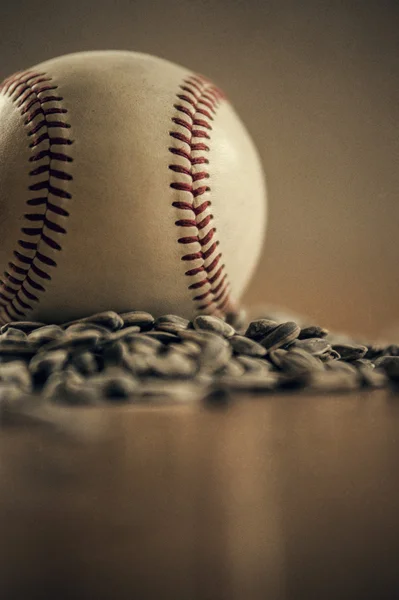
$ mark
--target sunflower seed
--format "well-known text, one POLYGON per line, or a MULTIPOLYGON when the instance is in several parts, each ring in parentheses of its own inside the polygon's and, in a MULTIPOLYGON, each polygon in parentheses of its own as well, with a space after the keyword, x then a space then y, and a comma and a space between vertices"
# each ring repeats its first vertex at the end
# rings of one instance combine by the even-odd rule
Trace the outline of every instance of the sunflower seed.
POLYGON ((36 329, 45 325, 45 323, 32 321, 18 321, 14 322, 9 322, 4 325, 0 328, 0 334, 4 334, 10 328, 15 328, 20 330, 27 334, 36 329))
POLYGON ((202 387, 203 390, 207 389, 217 380, 213 374, 208 372, 200 371, 196 375, 195 379, 195 383, 202 387))
POLYGON ((108 344, 118 340, 123 341, 127 341, 134 336, 140 332, 140 326, 130 326, 125 328, 121 329, 109 334, 103 339, 101 341, 102 344, 108 344))
POLYGON ((379 357, 383 355, 384 349, 384 347, 379 345, 372 345, 368 346, 366 354, 365 353, 364 358, 373 360, 374 359, 379 357))
POLYGON ((154 327, 155 329, 159 329, 163 325, 175 325, 183 329, 187 328, 190 322, 189 320, 180 316, 172 314, 166 314, 159 317, 155 320, 154 327))
POLYGON ((223 387, 231 391, 242 392, 263 392, 276 390, 279 384, 279 376, 275 373, 268 373, 260 377, 252 374, 246 374, 236 377, 227 375, 218 379, 218 386, 223 387))
POLYGON ((0 387, 3 387, 4 384, 15 384, 25 392, 32 392, 32 382, 31 375, 29 371, 25 362, 21 361, 13 361, 15 362, 0 365, 0 387))
POLYGON ((131 374, 135 376, 140 377, 148 376, 152 371, 151 359, 151 355, 139 354, 129 354, 123 357, 122 363, 123 367, 127 369, 131 374))
POLYGON ((339 353, 342 359, 347 361, 359 359, 364 357, 367 352, 367 347, 362 345, 348 344, 332 344, 332 349, 339 353))
POLYGON ((198 344, 201 348, 205 345, 210 341, 216 339, 224 339, 214 333, 204 331, 202 332, 188 329, 184 330, 178 332, 178 336, 180 340, 186 341, 190 341, 198 344))
POLYGON ((107 345, 102 352, 102 356, 104 367, 117 366, 126 360, 129 353, 127 345, 122 341, 116 341, 111 344, 107 345))
POLYGON ((157 340, 163 343, 164 344, 168 344, 174 342, 175 342, 179 339, 177 335, 170 333, 159 331, 150 331, 143 334, 143 337, 152 338, 157 340))
POLYGON ((195 357, 199 355, 201 351, 201 346, 197 343, 193 341, 186 340, 179 343, 172 343, 169 345, 169 349, 174 351, 179 352, 188 356, 195 357))
POLYGON ((188 378, 193 377, 196 372, 197 366, 194 360, 176 352, 168 351, 167 353, 153 357, 151 360, 151 369, 153 374, 167 378, 188 378))
POLYGON ((344 372, 354 377, 358 377, 358 370, 355 365, 351 363, 345 362, 341 359, 337 360, 331 361, 325 364, 326 370, 338 372, 344 372))
POLYGON ((251 339, 244 336, 239 335, 235 335, 229 339, 231 345, 233 349, 236 354, 251 356, 262 356, 266 355, 267 351, 262 345, 251 339))
POLYGON ((108 400, 117 401, 123 401, 127 400, 137 387, 137 380, 123 370, 116 368, 108 369, 101 376, 97 376, 97 383, 102 393, 108 400))
POLYGON ((384 356, 377 359, 376 358, 375 365, 384 371, 392 381, 399 381, 399 356, 384 356))
POLYGON ((124 318, 114 311, 110 310, 94 314, 90 316, 79 319, 74 320, 64 324, 63 327, 67 328, 72 325, 80 323, 88 323, 93 324, 100 325, 105 327, 111 331, 117 330, 123 327, 124 323, 124 318))
POLYGON ((58 400, 62 400, 67 394, 67 390, 70 386, 66 379, 65 373, 57 372, 50 375, 47 380, 41 391, 41 396, 46 399, 53 398, 57 397, 58 400))
POLYGON ((27 334, 23 331, 14 327, 10 327, 0 336, 0 340, 14 340, 18 341, 21 340, 26 341, 27 337, 27 334))
POLYGON ((0 358, 2 363, 4 358, 8 357, 16 360, 23 358, 29 358, 35 355, 36 351, 34 347, 30 345, 27 341, 21 340, 11 340, 9 341, 5 340, 0 342, 0 358))
POLYGON ((270 352, 279 348, 291 342, 297 338, 300 332, 300 328, 298 324, 294 322, 286 322, 279 325, 263 338, 260 342, 262 346, 263 346, 270 352))
POLYGON ((29 342, 34 344, 38 347, 48 342, 58 339, 64 335, 64 331, 60 326, 56 325, 47 325, 36 329, 29 334, 27 338, 29 342))
POLYGON ((230 376, 239 377, 247 372, 245 366, 234 358, 232 358, 223 368, 218 374, 222 376, 230 376))
POLYGON ((397 344, 392 344, 384 348, 383 355, 386 356, 399 356, 399 345, 397 344))
POLYGON ((60 349, 47 352, 40 352, 33 357, 29 364, 29 369, 36 382, 46 379, 52 373, 56 371, 61 371, 67 362, 68 356, 68 352, 64 349, 60 349))
POLYGON ((282 362, 285 355, 287 354, 288 350, 283 349, 279 348, 270 352, 267 357, 270 362, 270 363, 276 367, 281 368, 282 366, 282 362))
POLYGON ((385 373, 382 369, 373 369, 364 365, 360 365, 358 369, 360 374, 363 385, 374 388, 381 388, 386 386, 388 381, 387 375, 385 373))
POLYGON ((208 334, 213 336, 213 339, 211 338, 203 345, 201 354, 198 356, 199 361, 200 371, 208 373, 215 373, 226 365, 232 356, 232 349, 228 341, 221 337, 214 334, 208 334))
POLYGON ((339 353, 334 350, 331 349, 331 350, 324 353, 319 356, 320 360, 327 363, 332 361, 339 360, 341 357, 339 353))
POLYGON ((291 348, 301 349, 305 351, 314 356, 319 356, 331 350, 331 346, 325 339, 319 338, 307 338, 300 340, 298 339, 293 341, 290 347, 291 348))
POLYGON ((138 354, 147 354, 149 355, 154 354, 162 350, 164 346, 160 340, 140 334, 140 336, 135 336, 134 334, 125 339, 124 340, 124 344, 127 346, 129 353, 138 354))
POLYGON ((54 378, 51 382, 47 384, 46 388, 43 393, 43 397, 48 399, 54 404, 60 406, 88 406, 92 405, 97 406, 102 404, 102 400, 101 396, 95 388, 84 383, 79 385, 74 384, 67 380, 62 378, 59 374, 54 374, 54 378))
POLYGON ((143 311, 129 311, 131 312, 120 313, 119 317, 120 316, 123 321, 123 327, 138 326, 141 331, 147 331, 152 329, 154 322, 154 318, 150 313, 143 311))
POLYGON ((111 331, 107 328, 101 325, 88 322, 79 322, 69 326, 65 328, 65 333, 69 335, 73 335, 79 333, 85 332, 89 330, 92 331, 96 331, 103 336, 109 336, 111 331))
POLYGON ((324 370, 324 365, 320 360, 306 351, 300 348, 287 351, 281 358, 280 365, 281 369, 288 375, 304 375, 316 370, 324 370))
POLYGON ((236 332, 234 328, 221 318, 208 315, 198 315, 193 321, 194 328, 198 331, 206 331, 215 333, 223 337, 228 338, 232 337, 236 332))
POLYGON ((375 367, 374 363, 370 360, 368 359, 363 358, 359 359, 356 359, 350 363, 358 369, 365 367, 364 368, 374 369, 375 367))
POLYGON ((178 334, 180 330, 184 330, 187 328, 178 324, 172 323, 161 323, 157 326, 156 331, 163 332, 165 332, 173 334, 178 334))
POLYGON ((251 357, 244 355, 239 355, 235 357, 236 361, 243 365, 247 373, 257 374, 266 373, 270 372, 271 366, 269 362, 260 358, 255 357, 251 357))
POLYGON ((42 351, 49 351, 61 349, 67 349, 69 350, 86 348, 87 349, 92 349, 96 347, 97 343, 101 338, 101 333, 95 329, 88 329, 83 332, 68 335, 65 333, 63 337, 46 343, 41 348, 42 351))
POLYGON ((368 340, 355 340, 342 333, 329 333, 326 329, 272 310, 264 312, 244 327, 243 318, 239 329, 237 313, 230 313, 225 320, 205 315, 196 316, 191 322, 177 314, 164 314, 155 319, 148 312, 134 311, 119 314, 109 311, 60 325, 36 323, 20 327, 19 322, 3 327, 0 337, 0 403, 5 391, 10 398, 18 397, 17 385, 33 394, 41 392, 49 402, 71 406, 82 404, 103 404, 107 402, 139 402, 152 398, 162 402, 178 401, 187 403, 215 392, 229 397, 234 392, 275 391, 304 388, 318 392, 348 391, 362 387, 376 388, 387 386, 388 376, 399 381, 396 369, 399 345, 391 343, 373 344, 368 340), (185 387, 172 387, 176 383, 185 387))
POLYGON ((278 325, 277 321, 272 320, 268 319, 258 319, 251 322, 248 327, 245 333, 245 336, 253 340, 258 341, 262 339, 277 327, 278 325))
POLYGON ((308 326, 303 328, 302 328, 298 337, 301 340, 311 338, 322 338, 328 335, 330 331, 326 329, 318 326, 308 326))
POLYGON ((75 354, 71 359, 71 362, 78 372, 86 376, 88 376, 98 372, 99 369, 97 361, 95 357, 92 353, 87 351, 75 354))
POLYGON ((27 336, 25 339, 19 338, 18 339, 12 336, 7 337, 7 333, 0 337, 0 348, 6 348, 10 347, 21 348, 29 348, 30 346, 29 341, 28 343, 27 336))

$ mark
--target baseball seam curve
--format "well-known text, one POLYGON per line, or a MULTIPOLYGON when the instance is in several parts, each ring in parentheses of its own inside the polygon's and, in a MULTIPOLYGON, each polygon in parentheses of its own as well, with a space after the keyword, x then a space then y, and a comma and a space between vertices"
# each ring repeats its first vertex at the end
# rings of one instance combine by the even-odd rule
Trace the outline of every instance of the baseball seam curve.
POLYGON ((202 290, 199 294, 193 295, 192 299, 195 303, 197 311, 220 316, 233 309, 234 304, 230 295, 230 285, 222 258, 222 253, 217 251, 220 242, 217 238, 213 215, 210 210, 212 202, 208 199, 211 188, 207 180, 211 177, 208 168, 209 160, 206 155, 210 150, 212 125, 220 103, 224 96, 220 90, 204 77, 199 75, 191 75, 184 79, 176 96, 177 101, 173 106, 177 114, 171 118, 176 127, 168 133, 173 140, 173 145, 169 149, 176 159, 169 167, 178 179, 171 182, 170 187, 178 192, 178 200, 172 202, 172 206, 180 210, 187 211, 187 217, 175 221, 176 227, 191 228, 191 235, 182 236, 177 240, 179 244, 194 245, 196 249, 182 256, 181 260, 195 263, 184 273, 194 280, 188 286, 189 290, 202 290))
POLYGON ((70 215, 63 204, 73 197, 63 186, 73 179, 72 175, 62 168, 65 163, 71 163, 74 159, 64 150, 74 142, 66 133, 71 127, 67 120, 67 109, 61 105, 63 98, 56 93, 58 87, 47 74, 28 71, 14 73, 0 85, 0 94, 7 95, 19 110, 27 130, 27 136, 30 141, 29 146, 32 152, 28 162, 33 163, 29 176, 35 180, 28 188, 30 197, 26 202, 27 207, 43 207, 41 212, 36 211, 24 213, 25 222, 21 228, 23 236, 17 242, 19 249, 13 251, 14 260, 8 263, 9 271, 5 271, 0 281, 0 319, 3 312, 10 321, 26 316, 26 311, 33 309, 32 303, 39 302, 38 294, 47 291, 43 284, 51 280, 50 268, 56 267, 57 263, 49 254, 48 249, 59 252, 62 248, 57 238, 66 234, 64 219, 70 215), (53 164, 56 160, 61 166, 53 164))

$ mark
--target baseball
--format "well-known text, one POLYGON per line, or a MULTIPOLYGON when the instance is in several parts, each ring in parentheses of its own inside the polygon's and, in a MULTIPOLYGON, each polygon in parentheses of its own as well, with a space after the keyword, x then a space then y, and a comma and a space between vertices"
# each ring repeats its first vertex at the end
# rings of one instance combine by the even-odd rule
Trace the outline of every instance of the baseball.
POLYGON ((210 314, 224 318, 228 312, 234 312, 256 266, 263 243, 267 217, 266 190, 261 162, 250 136, 223 92, 204 76, 160 58, 128 51, 91 51, 54 58, 8 77, 0 86, 0 323, 26 319, 59 323, 107 310, 122 312, 134 309, 150 311, 154 316, 174 312, 191 319, 200 314, 210 314))

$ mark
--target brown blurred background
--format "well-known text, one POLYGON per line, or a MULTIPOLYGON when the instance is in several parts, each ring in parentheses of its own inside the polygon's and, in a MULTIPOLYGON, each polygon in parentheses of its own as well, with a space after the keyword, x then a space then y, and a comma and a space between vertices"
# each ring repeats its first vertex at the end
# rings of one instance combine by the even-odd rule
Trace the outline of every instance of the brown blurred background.
POLYGON ((389 1, 340 2, 308 0, 139 0, 70 0, 66 2, 14 0, 2 5, 0 27, 0 77, 60 54, 89 49, 129 49, 161 56, 208 75, 224 88, 251 133, 259 149, 267 176, 269 196, 269 226, 262 259, 244 299, 245 303, 272 303, 308 315, 320 324, 351 333, 376 336, 399 321, 399 203, 398 198, 399 170, 398 103, 399 59, 399 2, 389 1))

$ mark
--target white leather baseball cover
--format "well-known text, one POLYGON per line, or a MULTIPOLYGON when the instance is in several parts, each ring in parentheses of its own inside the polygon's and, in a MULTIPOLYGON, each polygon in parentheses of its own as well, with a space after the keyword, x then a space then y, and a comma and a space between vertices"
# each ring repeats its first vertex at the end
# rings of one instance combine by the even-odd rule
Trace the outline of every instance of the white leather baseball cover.
POLYGON ((200 313, 222 316, 237 309, 238 301, 255 268, 262 246, 267 214, 265 184, 258 154, 245 128, 222 92, 209 79, 162 59, 143 54, 124 51, 94 51, 67 55, 41 63, 6 79, 0 87, 0 322, 29 319, 60 323, 104 310, 126 311, 134 309, 147 310, 155 316, 174 312, 191 318, 200 313))

